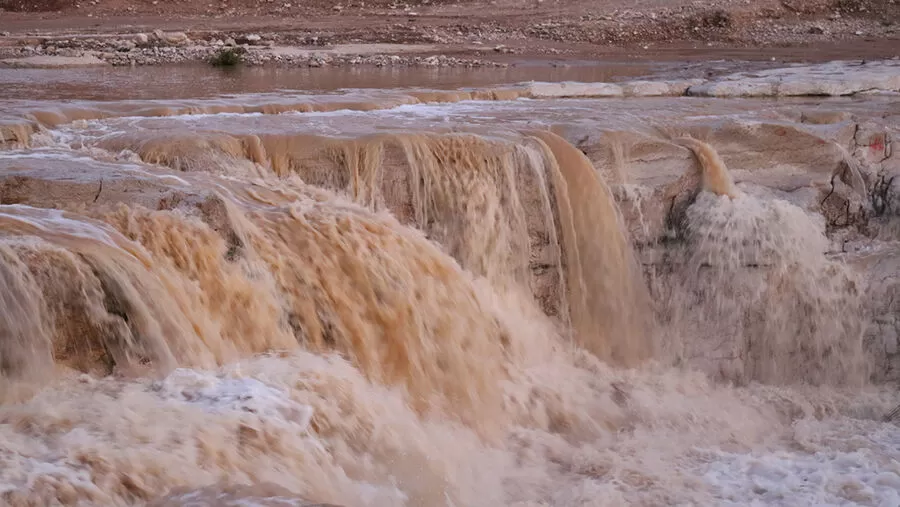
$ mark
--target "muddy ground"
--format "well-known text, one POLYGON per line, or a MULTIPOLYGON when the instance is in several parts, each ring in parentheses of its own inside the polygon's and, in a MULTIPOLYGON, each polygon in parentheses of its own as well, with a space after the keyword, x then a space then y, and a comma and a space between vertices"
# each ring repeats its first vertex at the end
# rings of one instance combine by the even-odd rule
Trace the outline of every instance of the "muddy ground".
MULTIPOLYGON (((4 58, 50 54, 68 44, 52 37, 95 36, 67 46, 82 50, 96 50, 126 53, 134 49, 130 44, 105 45, 102 35, 151 34, 155 30, 184 33, 188 38, 169 45, 212 45, 230 42, 275 46, 319 48, 342 44, 391 43, 409 46, 390 49, 389 54, 416 53, 457 57, 461 63, 483 60, 509 63, 528 58, 559 60, 623 57, 631 59, 714 58, 813 60, 840 58, 888 58, 900 55, 900 0, 526 0, 300 0, 0 0, 0 55, 4 58)), ((112 58, 108 55, 97 55, 113 64, 165 63, 166 58, 112 58)), ((196 58, 186 53, 181 60, 196 58)))

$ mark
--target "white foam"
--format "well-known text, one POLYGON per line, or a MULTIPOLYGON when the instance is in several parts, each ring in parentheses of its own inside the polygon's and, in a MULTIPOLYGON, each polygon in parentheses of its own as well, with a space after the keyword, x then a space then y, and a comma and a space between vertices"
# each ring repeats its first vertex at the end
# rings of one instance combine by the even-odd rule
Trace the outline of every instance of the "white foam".
POLYGON ((900 505, 900 430, 896 425, 845 419, 837 419, 829 421, 800 421, 796 430, 801 444, 809 450, 779 449, 767 452, 758 451, 745 454, 711 451, 710 456, 712 460, 704 477, 720 500, 719 505, 823 506, 870 505, 887 507, 900 505))
POLYGON ((294 402, 284 392, 252 378, 236 378, 182 368, 174 371, 165 380, 153 386, 163 398, 180 403, 185 403, 200 407, 204 410, 218 413, 229 412, 245 412, 255 414, 262 417, 282 419, 293 426, 295 431, 306 431, 314 414, 311 407, 294 402))

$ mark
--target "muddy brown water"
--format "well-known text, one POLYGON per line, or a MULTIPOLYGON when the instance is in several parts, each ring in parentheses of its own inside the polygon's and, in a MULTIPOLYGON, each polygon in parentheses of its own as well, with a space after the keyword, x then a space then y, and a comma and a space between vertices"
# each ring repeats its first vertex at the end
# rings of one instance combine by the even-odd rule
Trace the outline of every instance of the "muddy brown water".
POLYGON ((900 430, 880 418, 897 405, 899 256, 894 175, 900 102, 891 94, 838 98, 726 99, 682 97, 536 99, 509 84, 531 80, 624 80, 636 76, 683 75, 655 64, 471 71, 319 70, 244 69, 228 74, 200 66, 162 69, 1 70, 0 117, 16 126, 0 153, 0 503, 10 505, 305 505, 449 507, 631 505, 879 505, 900 498, 900 430))
POLYGON ((228 94, 272 92, 282 90, 325 92, 348 88, 381 89, 416 88, 449 90, 467 87, 484 87, 534 81, 616 82, 631 79, 665 76, 669 78, 688 78, 703 77, 741 70, 771 67, 778 64, 771 62, 750 62, 726 59, 698 62, 623 61, 613 59, 602 63, 573 60, 564 62, 522 60, 507 68, 407 68, 364 66, 320 68, 241 67, 221 70, 204 64, 167 66, 164 70, 154 67, 105 67, 61 70, 55 69, 24 69, 0 68, 0 86, 4 91, 3 99, 90 100, 163 99, 183 99, 228 94), (159 79, 162 72, 166 79, 159 79))
POLYGON ((253 68, 218 69, 202 64, 167 67, 164 71, 151 67, 129 68, 96 68, 61 71, 52 69, 0 69, 0 82, 6 99, 77 99, 100 100, 143 99, 181 99, 223 94, 270 92, 281 90, 332 91, 345 88, 391 89, 408 87, 446 89, 514 83, 531 80, 548 81, 606 81, 646 75, 658 70, 659 66, 651 64, 578 65, 563 67, 540 65, 505 68, 475 69, 381 68, 368 66, 324 69, 318 68, 253 68), (160 72, 165 72, 166 80, 159 79, 160 72))

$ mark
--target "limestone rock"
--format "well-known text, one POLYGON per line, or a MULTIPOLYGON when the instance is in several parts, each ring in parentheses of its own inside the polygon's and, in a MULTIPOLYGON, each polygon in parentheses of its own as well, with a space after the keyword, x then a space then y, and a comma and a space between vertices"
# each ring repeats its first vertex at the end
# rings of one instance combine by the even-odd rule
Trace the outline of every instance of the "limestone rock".
POLYGON ((719 97, 811 96, 845 96, 874 91, 900 92, 900 63, 891 61, 869 62, 835 62, 817 65, 788 67, 753 73, 741 73, 733 74, 696 86, 689 88, 689 95, 719 97))
POLYGON ((624 94, 622 87, 611 83, 592 83, 566 82, 554 83, 538 82, 529 84, 529 94, 535 98, 555 98, 578 97, 622 97, 624 94))
POLYGON ((742 80, 730 80, 719 82, 710 82, 699 85, 691 86, 688 90, 688 95, 696 96, 715 97, 761 97, 774 96, 776 93, 776 88, 774 82, 742 80))
POLYGON ((652 96, 666 96, 671 94, 671 88, 668 82, 660 81, 631 81, 622 84, 623 91, 626 96, 635 96, 639 97, 652 96))
POLYGON ((58 56, 36 55, 28 57, 0 60, 0 63, 13 67, 24 68, 63 68, 80 67, 99 66, 108 65, 105 61, 93 55, 73 56, 58 56))

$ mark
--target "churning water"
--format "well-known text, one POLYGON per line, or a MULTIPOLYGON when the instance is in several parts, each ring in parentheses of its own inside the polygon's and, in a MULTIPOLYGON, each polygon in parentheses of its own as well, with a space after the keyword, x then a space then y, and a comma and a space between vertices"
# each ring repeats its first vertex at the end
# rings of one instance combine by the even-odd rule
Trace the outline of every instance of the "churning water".
MULTIPOLYGON (((307 505, 443 507, 653 505, 900 505, 900 429, 881 418, 900 402, 889 368, 897 347, 882 339, 892 307, 871 300, 872 263, 834 245, 864 244, 866 253, 892 242, 888 217, 878 222, 868 194, 891 168, 893 153, 873 162, 858 134, 862 115, 880 119, 875 132, 897 132, 896 107, 876 98, 847 105, 858 117, 814 124, 791 116, 814 103, 669 98, 536 100, 518 87, 452 91, 352 91, 321 95, 261 94, 209 99, 75 103, 9 101, 4 107, 0 161, 0 503, 11 505, 307 505)), ((883 282, 898 272, 877 272, 883 282)))

